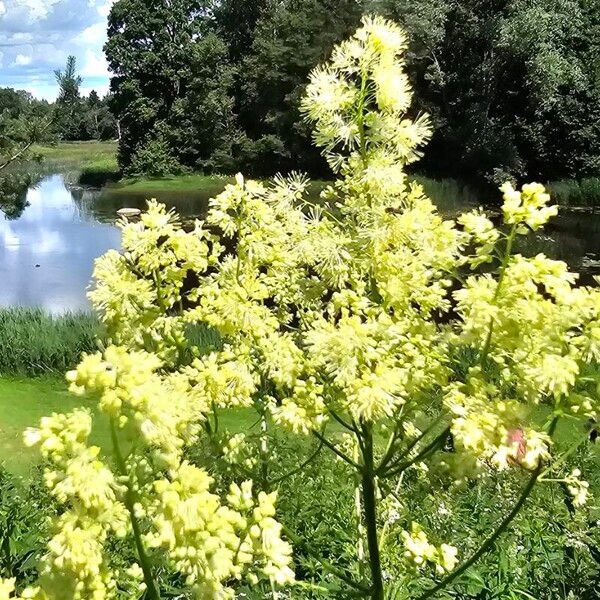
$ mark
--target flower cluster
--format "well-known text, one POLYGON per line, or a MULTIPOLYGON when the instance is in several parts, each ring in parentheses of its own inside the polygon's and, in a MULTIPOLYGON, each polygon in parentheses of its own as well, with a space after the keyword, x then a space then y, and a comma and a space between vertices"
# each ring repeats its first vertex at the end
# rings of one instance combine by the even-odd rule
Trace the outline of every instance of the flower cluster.
POLYGON ((583 506, 586 504, 589 492, 589 483, 581 479, 581 471, 578 469, 574 469, 566 479, 565 481, 567 488, 573 499, 574 506, 579 507, 583 506))
POLYGON ((79 410, 67 415, 56 415, 42 419, 39 428, 26 430, 25 439, 29 445, 37 444, 49 464, 45 472, 45 482, 60 503, 69 507, 55 522, 56 534, 49 544, 37 588, 25 591, 25 597, 44 599, 64 598, 110 598, 116 594, 116 579, 107 562, 103 546, 110 535, 122 537, 130 532, 132 519, 143 519, 148 525, 147 545, 152 548, 165 548, 173 568, 185 574, 197 598, 230 597, 233 593, 226 582, 258 573, 275 584, 286 584, 293 580, 290 546, 281 539, 281 527, 273 518, 275 497, 258 494, 257 501, 247 487, 243 503, 231 500, 225 505, 210 490, 211 480, 205 471, 183 462, 183 449, 197 437, 200 422, 214 390, 192 389, 189 376, 176 372, 163 372, 164 363, 157 355, 141 350, 129 350, 121 346, 110 346, 102 353, 86 356, 77 369, 68 375, 73 392, 97 394, 100 408, 113 423, 113 435, 134 446, 126 457, 122 456, 120 442, 116 447, 119 478, 99 457, 99 448, 86 445, 92 424, 90 413, 79 410), (168 477, 155 478, 167 468, 168 477))
POLYGON ((293 582, 294 575, 290 568, 291 547, 281 539, 281 526, 273 519, 275 495, 259 494, 256 500, 253 495, 251 482, 246 482, 240 487, 233 483, 227 499, 228 506, 222 505, 218 496, 210 492, 211 478, 202 470, 183 462, 177 471, 168 479, 156 481, 154 485, 157 493, 156 506, 153 511, 153 531, 147 536, 150 547, 167 549, 176 570, 186 575, 186 582, 196 598, 234 598, 234 590, 224 583, 241 579, 249 565, 255 567, 249 575, 250 582, 257 583, 257 572, 280 586, 293 582))
MULTIPOLYGON (((548 206, 550 198, 543 185, 537 183, 525 184, 521 191, 515 190, 511 184, 507 182, 502 186, 501 190, 504 195, 504 202, 502 207, 505 223, 517 226, 526 226, 533 230, 538 229, 547 223, 551 217, 557 216, 558 210, 558 206, 548 206)), ((519 231, 526 233, 526 228, 519 231)))
POLYGON ((404 555, 419 568, 429 565, 434 567, 438 575, 442 575, 453 570, 457 563, 458 549, 447 544, 442 544, 438 547, 430 543, 426 534, 418 523, 412 522, 410 531, 403 530, 401 534, 405 550, 404 555))
MULTIPOLYGON (((374 495, 375 477, 393 477, 418 462, 422 479, 428 477, 427 460, 444 442, 449 426, 460 460, 503 469, 516 465, 536 472, 554 451, 550 435, 530 418, 535 406, 546 403, 549 414, 587 418, 597 416, 598 400, 580 376, 588 364, 600 361, 600 290, 581 285, 563 262, 511 253, 516 235, 541 227, 556 211, 542 185, 504 186, 504 227, 498 227, 480 210, 444 219, 420 185, 409 181, 403 167, 416 158, 429 133, 427 117, 407 118, 412 95, 403 68, 404 34, 397 26, 378 17, 366 17, 355 35, 335 49, 330 62, 313 73, 302 108, 329 163, 340 176, 315 201, 306 178, 296 174, 260 184, 240 176, 210 203, 206 220, 185 228, 171 211, 153 201, 139 223, 123 223, 123 253, 110 252, 97 261, 91 298, 105 321, 114 346, 85 358, 69 376, 73 392, 99 396, 99 407, 111 421, 118 476, 87 443, 91 417, 83 412, 51 417, 26 436, 50 461, 45 480, 65 509, 43 566, 38 598, 55 598, 52 586, 62 586, 82 598, 110 597, 116 585, 102 548, 109 536, 128 534, 166 560, 166 568, 181 573, 197 598, 231 598, 235 582, 265 580, 282 585, 292 581, 291 550, 274 518, 275 495, 256 491, 250 482, 232 486, 225 500, 215 492, 209 473, 183 460, 185 448, 204 433, 232 465, 251 466, 270 459, 266 429, 271 423, 324 439, 331 419, 347 431, 344 443, 327 445, 371 483, 362 492, 374 495), (256 408, 261 426, 259 457, 250 456, 237 437, 226 443, 216 431, 219 411, 256 408), (383 454, 373 439, 381 431, 390 437, 383 454), (131 525, 142 521, 146 535, 131 525)), ((455 568, 456 548, 430 544, 420 526, 402 534, 407 555, 416 565, 432 565, 440 575, 455 568)), ((151 585, 142 555, 130 574, 151 585)), ((586 488, 574 473, 569 483, 579 504, 586 488)))

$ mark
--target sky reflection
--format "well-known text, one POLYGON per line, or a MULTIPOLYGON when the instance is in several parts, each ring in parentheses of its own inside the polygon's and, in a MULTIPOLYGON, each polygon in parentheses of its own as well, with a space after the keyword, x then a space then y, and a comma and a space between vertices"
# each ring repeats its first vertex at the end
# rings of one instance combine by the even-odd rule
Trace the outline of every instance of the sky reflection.
POLYGON ((94 259, 112 248, 120 248, 120 231, 115 225, 98 222, 89 211, 81 210, 60 174, 45 179, 35 188, 29 190, 27 196, 28 205, 19 219, 10 221, 0 214, 0 306, 15 306, 41 307, 54 313, 86 309, 90 307, 85 293, 91 278, 94 259))

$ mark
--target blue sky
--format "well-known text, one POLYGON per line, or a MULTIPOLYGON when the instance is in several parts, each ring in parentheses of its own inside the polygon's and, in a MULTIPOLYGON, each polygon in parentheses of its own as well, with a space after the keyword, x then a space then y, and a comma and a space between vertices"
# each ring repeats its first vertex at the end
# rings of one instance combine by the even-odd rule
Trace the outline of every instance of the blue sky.
POLYGON ((83 78, 82 93, 86 94, 94 88, 101 96, 107 92, 109 75, 102 48, 106 38, 106 18, 114 0, 0 0, 0 87, 10 87, 27 90, 37 97, 54 100, 58 94, 54 78, 54 70, 63 68, 69 54, 76 56, 80 74, 83 78))

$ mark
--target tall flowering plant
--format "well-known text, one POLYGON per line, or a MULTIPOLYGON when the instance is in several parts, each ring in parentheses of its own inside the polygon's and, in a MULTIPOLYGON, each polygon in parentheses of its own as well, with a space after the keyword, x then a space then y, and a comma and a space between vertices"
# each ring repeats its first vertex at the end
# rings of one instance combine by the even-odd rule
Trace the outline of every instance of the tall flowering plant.
POLYGON ((50 417, 25 435, 48 459, 46 483, 65 508, 43 565, 39 588, 24 592, 24 598, 101 598, 113 596, 118 580, 103 549, 109 536, 130 536, 140 560, 130 568, 130 579, 152 599, 159 596, 154 569, 158 558, 183 576, 195 597, 230 597, 235 580, 265 578, 273 585, 291 583, 290 550, 273 515, 277 481, 269 477, 269 428, 274 427, 313 437, 345 463, 357 480, 358 538, 366 566, 357 577, 324 563, 353 594, 379 600, 386 596, 381 553, 390 537, 380 515, 389 498, 401 496, 404 472, 451 455, 443 450, 452 441, 454 462, 464 470, 518 470, 526 481, 514 507, 471 557, 460 556, 450 539, 438 544, 419 522, 407 523, 400 536, 407 562, 437 579, 423 599, 446 587, 487 550, 509 525, 539 481, 564 481, 579 505, 588 493, 578 471, 563 475, 564 456, 556 455, 552 439, 560 417, 594 418, 598 407, 597 391, 581 373, 600 358, 600 291, 580 285, 564 263, 539 255, 529 259, 513 252, 517 238, 543 226, 558 211, 541 185, 503 186, 503 225, 496 227, 481 209, 445 220, 418 184, 408 181, 404 166, 417 159, 430 131, 428 117, 408 118, 412 92, 402 64, 407 41, 401 29, 384 19, 367 17, 355 35, 338 46, 327 64, 314 70, 301 108, 314 127, 314 138, 338 178, 313 202, 306 178, 296 175, 263 183, 238 178, 211 202, 206 220, 184 229, 175 215, 153 201, 139 223, 123 224, 123 253, 110 252, 97 261, 92 298, 112 334, 113 346, 86 358, 70 377, 74 391, 95 392, 111 422, 115 459, 109 465, 87 441, 92 417, 83 411, 50 417), (242 472, 258 472, 259 484, 233 485, 226 499, 214 493, 208 473, 184 461, 183 449, 201 435, 221 444, 220 413, 242 407, 255 407, 263 424, 255 456, 240 434, 225 440, 221 454, 242 472), (198 327, 214 333, 212 346, 201 352, 193 341, 198 327), (531 416, 535 412, 546 416, 545 425, 531 416))

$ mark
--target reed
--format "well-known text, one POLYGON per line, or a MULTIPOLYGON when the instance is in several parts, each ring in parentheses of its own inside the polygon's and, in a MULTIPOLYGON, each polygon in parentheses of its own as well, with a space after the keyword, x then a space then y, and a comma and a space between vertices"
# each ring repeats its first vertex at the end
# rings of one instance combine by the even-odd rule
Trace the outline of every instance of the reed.
POLYGON ((35 376, 49 374, 63 375, 66 371, 76 366, 83 352, 94 352, 98 347, 98 341, 103 338, 103 328, 97 317, 91 313, 69 313, 59 316, 50 315, 41 309, 16 307, 0 309, 0 375, 35 376))

